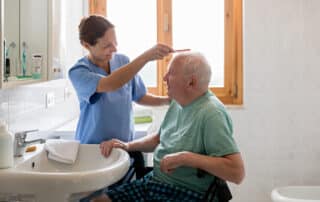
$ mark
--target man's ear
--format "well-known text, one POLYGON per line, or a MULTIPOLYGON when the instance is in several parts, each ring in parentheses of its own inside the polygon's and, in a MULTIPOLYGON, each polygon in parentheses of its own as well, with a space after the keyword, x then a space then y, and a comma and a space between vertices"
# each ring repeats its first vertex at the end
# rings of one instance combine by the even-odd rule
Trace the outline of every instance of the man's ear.
POLYGON ((188 82, 188 88, 195 88, 197 84, 197 80, 195 76, 193 75, 192 75, 188 82))

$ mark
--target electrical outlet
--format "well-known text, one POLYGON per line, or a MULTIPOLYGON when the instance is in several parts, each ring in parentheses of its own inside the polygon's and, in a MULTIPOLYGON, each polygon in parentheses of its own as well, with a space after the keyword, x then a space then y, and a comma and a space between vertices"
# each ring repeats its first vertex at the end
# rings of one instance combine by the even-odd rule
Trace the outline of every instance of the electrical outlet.
POLYGON ((46 108, 49 108, 54 106, 55 104, 55 96, 53 92, 48 92, 46 95, 46 108))
POLYGON ((64 100, 66 100, 70 97, 72 93, 70 89, 67 87, 65 87, 64 90, 64 100))

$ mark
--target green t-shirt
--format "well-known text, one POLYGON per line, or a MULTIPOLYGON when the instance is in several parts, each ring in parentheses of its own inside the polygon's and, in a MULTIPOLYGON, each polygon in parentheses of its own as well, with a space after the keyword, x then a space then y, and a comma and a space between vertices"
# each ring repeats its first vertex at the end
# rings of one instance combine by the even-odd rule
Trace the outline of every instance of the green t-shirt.
POLYGON ((182 151, 189 151, 195 153, 211 156, 222 156, 235 153, 239 151, 232 136, 233 132, 232 122, 230 116, 228 115, 224 106, 212 92, 208 91, 205 95, 201 96, 190 104, 184 107, 180 106, 177 102, 172 101, 170 106, 162 123, 159 131, 160 137, 160 143, 154 151, 154 175, 156 179, 171 184, 185 187, 203 194, 208 188, 213 179, 213 175, 207 174, 202 178, 197 177, 197 169, 184 166, 177 168, 172 174, 166 174, 160 171, 160 161, 165 155, 182 151))

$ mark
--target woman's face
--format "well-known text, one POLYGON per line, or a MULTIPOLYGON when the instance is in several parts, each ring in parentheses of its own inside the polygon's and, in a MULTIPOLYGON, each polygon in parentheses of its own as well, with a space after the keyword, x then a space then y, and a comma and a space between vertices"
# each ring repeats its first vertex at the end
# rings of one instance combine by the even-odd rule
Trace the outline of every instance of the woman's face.
POLYGON ((117 51, 117 43, 116 36, 114 28, 110 28, 105 32, 104 36, 98 39, 96 44, 92 46, 88 44, 86 47, 90 53, 91 57, 95 60, 100 61, 109 61, 112 57, 113 53, 117 51))

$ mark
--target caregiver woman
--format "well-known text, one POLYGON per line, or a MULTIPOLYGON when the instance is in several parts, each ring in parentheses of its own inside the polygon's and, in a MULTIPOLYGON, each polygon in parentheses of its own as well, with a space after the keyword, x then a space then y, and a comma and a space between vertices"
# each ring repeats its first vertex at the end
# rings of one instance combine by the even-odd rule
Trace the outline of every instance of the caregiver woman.
MULTIPOLYGON (((76 139, 85 144, 100 144, 101 152, 105 155, 104 147, 105 141, 116 138, 126 142, 133 140, 134 128, 132 110, 132 100, 143 105, 156 106, 168 104, 170 101, 168 97, 161 97, 148 94, 145 86, 142 80, 137 73, 147 62, 155 60, 162 59, 174 50, 170 47, 162 44, 158 44, 146 51, 130 62, 128 57, 122 54, 116 53, 117 49, 117 43, 114 25, 110 23, 107 19, 101 16, 91 15, 81 20, 79 27, 79 34, 81 45, 88 50, 88 55, 80 59, 76 63, 69 71, 69 77, 77 94, 80 105, 80 116, 76 131, 76 139)), ((130 32, 127 36, 130 37, 130 32)))

